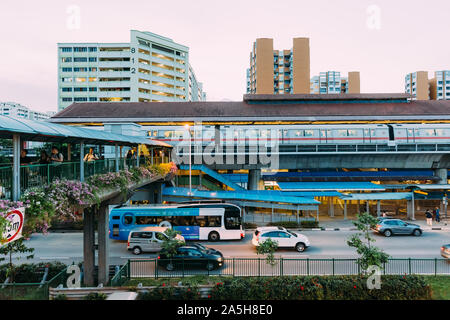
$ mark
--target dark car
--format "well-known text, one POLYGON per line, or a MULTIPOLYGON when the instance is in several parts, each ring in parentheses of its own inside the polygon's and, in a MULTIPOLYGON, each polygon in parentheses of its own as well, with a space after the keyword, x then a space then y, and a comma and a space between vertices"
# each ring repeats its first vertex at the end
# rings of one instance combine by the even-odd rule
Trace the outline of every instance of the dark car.
POLYGON ((419 236, 423 233, 419 225, 403 221, 399 219, 379 219, 374 231, 384 235, 384 236, 389 237, 392 235, 410 235, 419 236))
POLYGON ((204 268, 209 271, 222 267, 224 262, 223 256, 219 251, 214 250, 214 252, 202 250, 195 246, 182 246, 177 249, 177 254, 171 258, 167 258, 166 254, 162 253, 158 257, 158 263, 162 266, 166 268, 166 270, 171 271, 177 268, 195 267, 204 268))
POLYGON ((222 258, 223 256, 223 254, 219 251, 215 249, 209 247, 205 247, 203 244, 199 243, 190 243, 189 246, 192 246, 197 248, 201 251, 203 251, 209 254, 216 254, 221 256, 222 258))

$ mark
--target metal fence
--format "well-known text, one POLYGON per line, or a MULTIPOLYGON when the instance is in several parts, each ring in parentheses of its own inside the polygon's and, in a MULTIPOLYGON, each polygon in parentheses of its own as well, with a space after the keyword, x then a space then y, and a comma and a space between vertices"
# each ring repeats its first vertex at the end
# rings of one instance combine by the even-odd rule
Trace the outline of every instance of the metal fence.
MULTIPOLYGON (((357 275, 362 273, 357 259, 302 259, 280 258, 275 259, 274 265, 268 264, 264 258, 225 258, 222 267, 212 270, 207 270, 205 261, 198 260, 196 265, 188 260, 178 260, 173 271, 168 271, 166 266, 169 261, 160 259, 148 259, 130 260, 121 268, 121 273, 116 275, 111 281, 118 285, 124 283, 127 279, 136 278, 153 278, 180 277, 200 275, 233 276, 244 276, 259 277, 263 276, 328 275, 357 275)), ((407 274, 432 275, 450 275, 450 261, 446 259, 390 259, 384 266, 382 273, 386 275, 403 275, 407 274)))
MULTIPOLYGON (((39 187, 43 185, 49 184, 56 179, 65 180, 80 180, 80 162, 64 162, 62 163, 24 165, 20 167, 20 184, 21 192, 33 187, 39 187)), ((105 159, 85 163, 84 174, 85 178, 98 174, 103 174, 116 171, 115 159, 105 159)), ((0 168, 0 199, 10 199, 12 196, 12 185, 13 171, 12 166, 4 166, 0 168)), ((131 168, 136 166, 136 159, 131 159, 121 158, 119 161, 119 170, 123 170, 126 168, 131 168)), ((140 164, 145 164, 145 159, 140 159, 140 164)))
POLYGON ((47 281, 39 283, 10 283, 0 284, 0 300, 49 300, 49 288, 59 286, 60 284, 64 285, 67 279, 67 268, 65 268, 51 279, 47 281))

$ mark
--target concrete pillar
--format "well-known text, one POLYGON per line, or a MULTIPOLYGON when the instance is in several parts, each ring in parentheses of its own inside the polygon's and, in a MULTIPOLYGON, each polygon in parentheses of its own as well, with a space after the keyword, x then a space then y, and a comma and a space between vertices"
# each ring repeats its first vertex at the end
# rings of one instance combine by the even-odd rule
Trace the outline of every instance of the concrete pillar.
POLYGON ((67 145, 67 161, 69 161, 70 163, 71 159, 71 153, 72 155, 71 148, 72 150, 71 145, 70 143, 68 144, 67 145))
POLYGON ((344 220, 347 220, 347 200, 344 200, 344 220))
POLYGON ((21 189, 20 180, 21 182, 20 175, 20 156, 21 148, 20 144, 21 139, 19 134, 14 134, 13 137, 13 168, 12 191, 12 199, 13 201, 17 201, 20 197, 21 189))
POLYGON ((115 144, 115 171, 118 172, 119 172, 119 151, 118 144, 115 144))
POLYGON ((439 182, 438 180, 437 183, 438 184, 447 184, 448 174, 448 170, 446 169, 436 169, 435 168, 434 173, 435 176, 440 178, 439 182))
POLYGON ((260 186, 261 174, 261 169, 251 169, 250 171, 249 169, 248 180, 248 190, 258 190, 260 186))
POLYGON ((381 216, 380 205, 380 200, 377 200, 377 216, 380 217, 381 216))
POLYGON ((161 183, 159 183, 157 189, 158 187, 157 198, 157 202, 158 204, 162 204, 163 200, 162 194, 163 188, 163 184, 161 183))
POLYGON ((108 205, 102 204, 98 211, 98 284, 102 283, 105 287, 109 280, 109 218, 108 205))
POLYGON ((83 256, 84 278, 84 284, 87 286, 94 286, 94 278, 95 256, 95 231, 94 226, 95 220, 95 216, 93 211, 89 209, 84 209, 83 234, 83 256))
POLYGON ((369 200, 367 200, 366 203, 366 213, 370 213, 370 209, 369 200))
POLYGON ((330 217, 334 217, 334 206, 333 199, 331 196, 329 199, 329 215, 330 217))
POLYGON ((298 225, 300 223, 299 216, 299 209, 297 205, 296 217, 296 221, 298 225))

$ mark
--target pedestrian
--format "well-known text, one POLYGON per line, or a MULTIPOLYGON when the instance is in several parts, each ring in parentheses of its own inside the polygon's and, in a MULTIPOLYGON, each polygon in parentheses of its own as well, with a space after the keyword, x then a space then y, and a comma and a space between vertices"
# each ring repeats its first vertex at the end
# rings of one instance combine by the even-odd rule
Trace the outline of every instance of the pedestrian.
POLYGON ((90 149, 89 147, 89 152, 85 155, 84 160, 86 162, 92 162, 96 160, 99 160, 99 157, 94 153, 94 149, 91 147, 90 149))
POLYGON ((387 215, 385 210, 383 210, 382 215, 382 217, 386 217, 387 215))
POLYGON ((50 160, 53 165, 50 168, 52 172, 48 173, 50 174, 50 178, 52 181, 54 177, 62 178, 62 173, 61 166, 60 166, 64 160, 64 158, 62 154, 61 154, 56 146, 52 146, 50 160))
POLYGON ((42 164, 49 164, 50 162, 50 158, 45 150, 41 150, 40 157, 38 161, 37 162, 37 163, 42 164))
POLYGON ((440 211, 438 207, 436 207, 435 210, 435 218, 436 222, 438 222, 439 224, 440 220, 440 211))
POLYGON ((427 209, 425 213, 427 222, 427 226, 428 225, 432 226, 432 219, 433 217, 430 211, 427 209))

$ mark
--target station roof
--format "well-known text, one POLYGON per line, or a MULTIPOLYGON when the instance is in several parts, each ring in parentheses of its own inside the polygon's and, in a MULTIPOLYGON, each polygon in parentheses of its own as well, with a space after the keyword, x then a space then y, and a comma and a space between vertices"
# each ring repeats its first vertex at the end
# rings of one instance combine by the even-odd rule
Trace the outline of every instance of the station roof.
POLYGON ((380 191, 385 190, 384 186, 368 182, 277 182, 281 190, 286 191, 330 191, 349 190, 360 191, 380 191))
POLYGON ((141 144, 158 146, 173 147, 163 142, 141 137, 124 135, 108 132, 72 126, 63 125, 51 123, 44 121, 38 121, 23 119, 16 119, 11 117, 0 115, 0 137, 8 139, 12 138, 14 134, 20 134, 23 139, 29 141, 54 142, 78 143, 82 142, 94 144, 113 145, 117 143, 121 145, 125 145, 129 146, 141 144))
POLYGON ((189 194, 189 188, 171 187, 163 188, 163 196, 170 196, 189 197, 198 198, 215 199, 232 200, 243 200, 252 201, 271 202, 295 204, 305 204, 316 205, 321 203, 311 198, 309 198, 290 196, 285 196, 275 192, 273 194, 267 193, 258 193, 245 191, 201 191, 196 189, 192 189, 192 194, 189 194))
POLYGON ((330 121, 356 121, 413 120, 422 122, 428 120, 450 120, 450 101, 442 100, 418 100, 408 101, 406 94, 359 94, 355 95, 293 95, 253 95, 249 98, 245 95, 243 101, 168 102, 101 102, 75 103, 53 116, 50 121, 64 123, 102 123, 128 120, 127 121, 144 124, 154 122, 172 122, 201 121, 208 122, 250 121, 281 122, 296 121, 307 122, 330 121))

